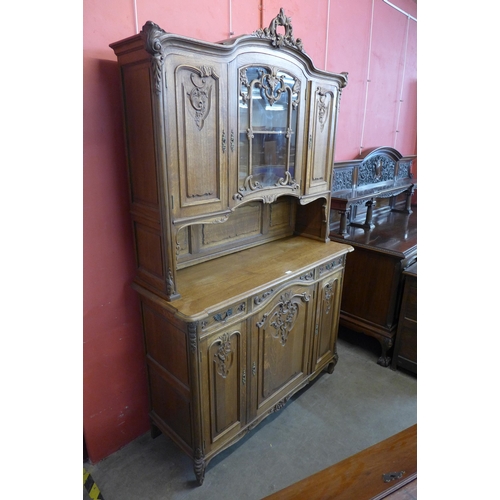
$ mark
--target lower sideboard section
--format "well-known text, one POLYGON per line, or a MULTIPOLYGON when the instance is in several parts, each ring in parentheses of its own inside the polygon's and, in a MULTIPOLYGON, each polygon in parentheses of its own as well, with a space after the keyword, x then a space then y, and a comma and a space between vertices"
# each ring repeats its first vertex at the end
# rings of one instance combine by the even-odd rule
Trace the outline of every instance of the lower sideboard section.
POLYGON ((325 370, 332 374, 338 359, 336 346, 344 272, 345 254, 323 263, 312 265, 310 269, 276 283, 269 283, 246 297, 236 296, 231 307, 212 306, 215 313, 184 319, 174 305, 136 284, 134 288, 139 292, 142 310, 145 352, 149 379, 150 415, 154 435, 159 430, 168 436, 193 459, 195 475, 199 484, 203 483, 206 467, 213 457, 240 439, 266 417, 284 407, 289 398, 325 370))

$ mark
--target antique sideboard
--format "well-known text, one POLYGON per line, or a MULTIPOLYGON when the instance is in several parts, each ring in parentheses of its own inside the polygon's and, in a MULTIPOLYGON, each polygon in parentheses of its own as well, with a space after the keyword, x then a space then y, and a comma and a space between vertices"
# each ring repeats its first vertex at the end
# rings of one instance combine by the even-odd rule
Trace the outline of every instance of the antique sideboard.
POLYGON ((330 236, 332 240, 348 242, 356 250, 348 256, 340 316, 340 324, 348 329, 368 335, 378 340, 381 347, 381 354, 377 362, 384 367, 390 366, 392 350, 397 332, 403 284, 402 273, 417 260, 417 209, 411 202, 416 185, 412 171, 414 156, 403 156, 393 148, 381 147, 369 151, 355 160, 335 163, 332 190, 330 236))
POLYGON ((346 255, 353 249, 348 243, 330 241, 330 208, 335 136, 341 93, 347 82, 347 73, 334 74, 316 69, 298 39, 294 38, 291 21, 282 10, 267 28, 215 44, 169 33, 149 21, 138 34, 110 45, 117 57, 121 78, 130 191, 130 206, 137 271, 133 284, 141 299, 145 354, 149 384, 150 414, 153 433, 163 432, 193 459, 197 483, 202 484, 209 461, 256 426, 265 417, 283 407, 289 398, 324 370, 332 372, 338 359, 336 344, 346 255))

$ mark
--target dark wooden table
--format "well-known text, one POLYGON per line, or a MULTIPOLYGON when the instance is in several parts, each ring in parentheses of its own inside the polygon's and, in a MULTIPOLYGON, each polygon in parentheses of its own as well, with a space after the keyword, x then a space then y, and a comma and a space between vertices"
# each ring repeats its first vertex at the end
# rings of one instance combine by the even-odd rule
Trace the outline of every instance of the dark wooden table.
POLYGON ((382 352, 377 362, 383 366, 389 366, 391 360, 389 352, 393 345, 397 329, 402 292, 402 272, 417 259, 417 208, 415 205, 411 214, 387 211, 376 214, 373 219, 374 227, 369 230, 348 226, 346 238, 337 238, 334 233, 329 234, 332 240, 350 244, 355 249, 347 258, 340 317, 340 325, 348 329, 374 337, 380 342, 382 352))

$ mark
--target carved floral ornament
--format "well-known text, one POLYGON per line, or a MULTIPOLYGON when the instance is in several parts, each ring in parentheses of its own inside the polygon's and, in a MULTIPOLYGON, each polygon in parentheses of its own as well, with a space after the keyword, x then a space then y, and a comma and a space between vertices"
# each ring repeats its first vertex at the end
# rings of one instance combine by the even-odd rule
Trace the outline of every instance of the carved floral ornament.
POLYGON ((256 86, 260 88, 271 106, 280 100, 281 95, 287 91, 292 95, 291 103, 295 110, 299 104, 299 98, 301 87, 300 79, 290 76, 294 83, 292 87, 287 86, 285 82, 286 74, 280 69, 276 67, 267 67, 258 69, 259 77, 250 82, 247 73, 247 68, 240 69, 240 93, 243 103, 248 104, 251 94, 251 89, 256 86))
POLYGON ((384 156, 380 155, 363 162, 358 171, 358 184, 361 185, 369 184, 377 182, 391 180, 393 176, 395 161, 384 156))
POLYGON ((302 52, 304 51, 302 41, 301 39, 295 39, 293 36, 293 28, 291 22, 291 18, 285 15, 282 7, 279 13, 271 22, 268 28, 259 29, 254 32, 254 35, 260 38, 271 39, 271 45, 277 48, 287 46, 295 48, 302 52), (280 26, 284 27, 285 31, 284 35, 278 32, 277 29, 280 26))
MULTIPOLYGON (((271 22, 268 28, 258 29, 252 35, 257 37, 270 40, 273 47, 280 48, 285 46, 294 48, 304 53, 302 40, 293 38, 293 28, 291 22, 291 18, 285 15, 282 7, 279 13, 271 22), (276 31, 279 26, 284 27, 285 32, 284 35, 276 31)), ((161 37, 168 33, 151 21, 147 21, 140 32, 140 35, 144 41, 146 51, 152 55, 152 68, 155 91, 158 95, 161 91, 161 75, 164 59, 161 41, 161 37)), ((339 73, 344 77, 344 81, 341 82, 340 89, 344 88, 347 84, 348 78, 348 72, 339 73)))
POLYGON ((189 92, 186 93, 194 112, 194 119, 199 130, 202 130, 205 120, 209 113, 211 105, 211 97, 213 85, 208 82, 208 78, 218 79, 219 78, 213 67, 203 66, 199 68, 192 68, 190 79, 193 86, 189 92))
POLYGON ((329 114, 329 109, 330 105, 327 101, 327 97, 328 93, 324 88, 318 87, 316 91, 318 98, 317 102, 318 106, 318 120, 321 127, 321 131, 323 131, 326 122, 329 114))
POLYGON ((225 333, 218 339, 219 347, 214 355, 214 359, 217 367, 217 372, 221 377, 226 378, 233 363, 233 354, 230 339, 230 333, 225 333))
POLYGON ((297 300, 293 300, 297 297, 303 302, 307 302, 310 300, 310 296, 305 292, 299 295, 294 295, 290 292, 287 292, 280 296, 280 301, 274 309, 274 313, 271 315, 271 311, 263 315, 262 320, 257 323, 258 328, 262 328, 269 317, 269 325, 274 328, 275 331, 271 333, 272 337, 279 339, 282 346, 285 346, 289 335, 295 324, 299 311, 299 305, 297 300))

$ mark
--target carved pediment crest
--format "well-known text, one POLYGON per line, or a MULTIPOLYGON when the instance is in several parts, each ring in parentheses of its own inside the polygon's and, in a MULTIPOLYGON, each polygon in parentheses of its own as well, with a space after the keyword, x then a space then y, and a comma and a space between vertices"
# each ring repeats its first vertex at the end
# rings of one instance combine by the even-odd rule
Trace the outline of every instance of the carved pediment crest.
POLYGON ((265 38, 271 40, 271 45, 277 48, 287 46, 295 48, 302 52, 304 51, 302 41, 301 39, 295 39, 293 36, 293 28, 291 22, 291 18, 285 15, 282 7, 279 13, 271 22, 268 28, 259 29, 254 32, 254 35, 260 38, 265 38), (281 26, 285 28, 285 33, 283 34, 278 32, 277 28, 281 26))
POLYGON ((394 177, 394 168, 395 162, 391 159, 382 155, 380 155, 366 160, 359 168, 359 172, 358 183, 360 186, 378 182, 392 180, 394 177))

